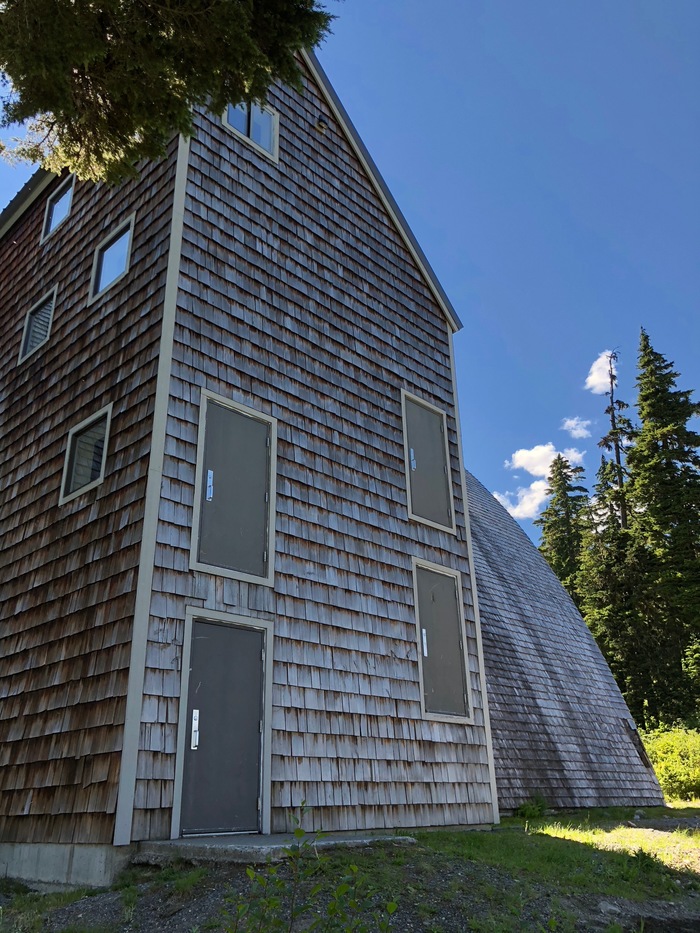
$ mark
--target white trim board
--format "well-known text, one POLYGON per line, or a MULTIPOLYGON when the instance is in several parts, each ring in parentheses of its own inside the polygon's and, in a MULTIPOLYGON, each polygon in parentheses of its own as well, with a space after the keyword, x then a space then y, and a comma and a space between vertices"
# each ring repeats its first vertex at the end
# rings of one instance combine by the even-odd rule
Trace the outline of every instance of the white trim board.
POLYGON ((179 136, 161 335, 151 444, 145 500, 141 548, 137 583, 118 795, 115 819, 114 845, 128 845, 131 841, 147 644, 164 454, 178 288, 179 271, 184 221, 185 197, 189 155, 189 141, 179 136))
POLYGON ((484 656, 477 588, 474 566, 473 552, 463 451, 463 447, 454 356, 453 335, 448 331, 448 336, 457 438, 465 529, 476 638, 481 694, 482 709, 486 739, 487 757, 490 779, 493 821, 496 824, 500 823, 495 767, 486 680, 484 656))

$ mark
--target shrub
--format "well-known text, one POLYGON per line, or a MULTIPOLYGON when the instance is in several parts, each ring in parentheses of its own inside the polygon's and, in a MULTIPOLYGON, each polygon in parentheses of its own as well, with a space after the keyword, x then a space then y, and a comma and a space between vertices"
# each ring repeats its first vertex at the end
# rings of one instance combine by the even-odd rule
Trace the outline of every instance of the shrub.
POLYGON ((665 795, 670 798, 690 799, 700 795, 700 731, 677 727, 669 729, 660 729, 643 734, 643 741, 665 795))

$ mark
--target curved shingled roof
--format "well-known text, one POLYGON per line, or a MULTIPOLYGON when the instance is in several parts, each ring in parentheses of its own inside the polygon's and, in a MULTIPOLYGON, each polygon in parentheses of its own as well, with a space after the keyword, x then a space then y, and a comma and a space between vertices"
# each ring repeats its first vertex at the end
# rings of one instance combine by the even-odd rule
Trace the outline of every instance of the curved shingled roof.
POLYGON ((662 804, 664 800, 653 771, 640 757, 632 717, 601 653, 569 595, 525 532, 478 480, 466 472, 470 520, 485 663, 499 805, 505 812, 538 795, 551 807, 634 805, 662 804))

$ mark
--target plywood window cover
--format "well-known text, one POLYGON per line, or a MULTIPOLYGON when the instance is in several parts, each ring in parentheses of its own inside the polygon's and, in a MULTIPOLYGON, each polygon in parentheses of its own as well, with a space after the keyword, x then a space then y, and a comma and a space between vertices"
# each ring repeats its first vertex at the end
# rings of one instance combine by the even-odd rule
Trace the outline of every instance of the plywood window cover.
MULTIPOLYGON (((222 116, 222 122, 227 131, 234 135, 256 151, 275 163, 279 162, 279 114, 275 109, 267 105, 256 104, 263 111, 271 115, 273 119, 273 126, 272 130, 273 140, 273 150, 271 152, 258 144, 249 136, 243 133, 228 122, 228 105, 222 116)), ((248 108, 252 105, 247 104, 248 108)))
POLYGON ((30 308, 26 315, 22 335, 18 360, 18 365, 31 356, 47 343, 50 336, 55 308, 57 291, 57 285, 48 292, 30 308), (51 302, 51 309, 49 321, 45 337, 33 347, 25 352, 25 347, 33 314, 49 302, 51 302))
POLYGON ((436 529, 442 530, 456 535, 456 527, 453 489, 446 412, 436 406, 402 388, 402 421, 404 445, 405 471, 409 519, 436 529), (407 399, 424 407, 442 417, 443 423, 444 455, 447 468, 447 478, 449 493, 449 504, 452 521, 451 525, 444 525, 430 520, 414 513, 412 506, 410 450, 407 426, 406 407, 407 399))
POLYGON ((462 580, 461 573, 441 565, 413 557, 412 564, 415 614, 416 624, 416 639, 418 655, 421 708, 423 719, 433 721, 462 723, 471 725, 475 722, 473 701, 470 678, 470 670, 465 625, 462 580), (426 710, 422 664, 423 651, 421 627, 419 615, 418 580, 417 570, 420 567, 455 578, 458 598, 457 602, 459 610, 459 628, 463 649, 463 659, 467 705, 469 712, 469 716, 452 715, 433 713, 426 710))
POLYGON ((135 218, 134 213, 107 234, 100 242, 94 252, 88 301, 88 305, 99 299, 116 284, 128 274, 130 268, 135 218), (129 235, 125 267, 123 271, 98 292, 95 292, 97 273, 100 257, 111 244, 120 238, 128 227, 129 235))
POLYGON ((71 428, 69 432, 65 456, 58 504, 62 505, 98 486, 104 481, 105 469, 110 433, 113 402, 109 404, 71 428), (65 495, 63 491, 66 487, 68 476, 73 438, 98 421, 106 417, 105 432, 100 473, 96 479, 65 495))
POLYGON ((185 623, 181 667, 181 693, 179 706, 174 795, 172 811, 171 838, 175 839, 180 837, 181 804, 186 740, 189 726, 187 715, 192 629, 193 621, 218 622, 240 627, 259 630, 264 634, 263 676, 263 723, 261 765, 261 832, 264 836, 270 833, 271 819, 271 796, 272 700, 274 643, 274 623, 253 617, 242 616, 188 605, 185 610, 185 623))
POLYGON ((44 214, 40 244, 42 244, 57 230, 63 225, 70 215, 72 208, 72 200, 75 181, 75 176, 71 175, 48 197, 44 214), (47 229, 50 219, 53 206, 59 201, 68 190, 70 190, 70 201, 68 209, 65 216, 49 229, 47 229))
POLYGON ((274 585, 275 532, 276 516, 276 493, 277 419, 258 410, 232 400, 205 389, 201 394, 197 449, 197 454, 190 562, 190 569, 201 571, 242 581, 270 586, 274 585), (269 424, 271 429, 268 485, 269 497, 267 550, 267 564, 268 572, 266 576, 260 576, 200 562, 198 556, 201 512, 201 495, 204 466, 204 447, 206 432, 206 413, 209 400, 213 402, 269 424))

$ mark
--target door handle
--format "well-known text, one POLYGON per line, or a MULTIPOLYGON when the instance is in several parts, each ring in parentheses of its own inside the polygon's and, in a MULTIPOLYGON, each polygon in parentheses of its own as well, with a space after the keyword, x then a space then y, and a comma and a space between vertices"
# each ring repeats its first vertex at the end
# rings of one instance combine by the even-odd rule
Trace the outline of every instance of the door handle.
POLYGON ((191 750, 197 750, 199 743, 199 709, 192 709, 191 750))

